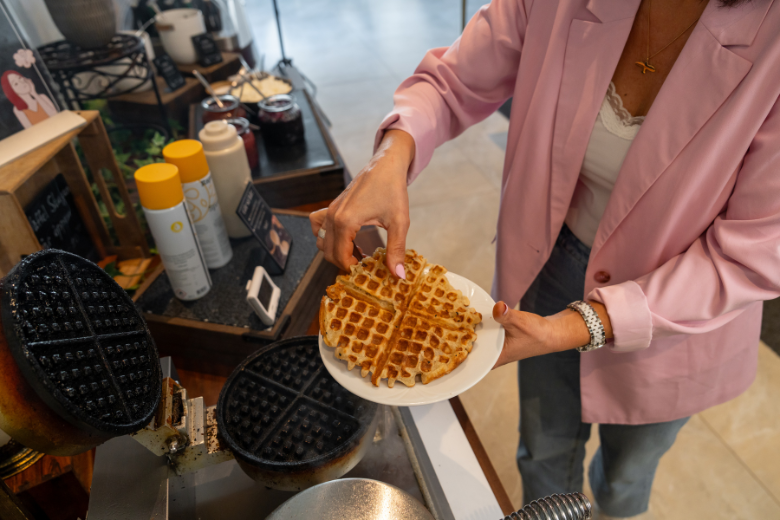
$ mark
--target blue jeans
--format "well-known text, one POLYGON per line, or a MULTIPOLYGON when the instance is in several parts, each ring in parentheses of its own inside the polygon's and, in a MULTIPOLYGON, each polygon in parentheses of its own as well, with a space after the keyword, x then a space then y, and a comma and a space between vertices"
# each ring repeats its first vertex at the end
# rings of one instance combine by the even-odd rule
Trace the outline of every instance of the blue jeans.
MULTIPOLYGON (((520 395, 520 440, 517 456, 517 463, 522 477, 525 503, 556 493, 582 491, 585 445, 590 435, 591 425, 581 421, 580 376, 580 353, 572 350, 525 359, 519 362, 518 371, 520 395)), ((660 458, 672 445, 679 431, 689 418, 669 422, 640 425, 624 425, 604 424, 599 426, 600 446, 589 468, 590 484, 600 509, 610 516, 629 517, 643 513, 648 507, 652 483, 660 458)), ((583 298, 586 271, 590 250, 564 226, 549 259, 520 302, 521 310, 547 316, 561 311, 571 302, 583 298)))

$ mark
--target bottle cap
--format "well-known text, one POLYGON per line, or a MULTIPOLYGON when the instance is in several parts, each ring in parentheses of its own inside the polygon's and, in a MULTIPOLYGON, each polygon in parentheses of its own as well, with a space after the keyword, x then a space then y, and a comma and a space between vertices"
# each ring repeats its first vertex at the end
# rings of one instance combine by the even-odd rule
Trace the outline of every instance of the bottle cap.
POLYGON ((209 167, 204 153, 202 144, 198 140, 184 139, 168 144, 163 150, 163 156, 166 162, 178 166, 180 178, 182 183, 194 182, 203 178, 209 173, 209 167))
POLYGON ((161 210, 171 208, 185 200, 178 169, 175 165, 166 163, 155 163, 139 168, 134 175, 141 204, 145 208, 151 210, 161 210))
MULTIPOLYGON (((242 141, 234 127, 223 120, 208 122, 200 132, 198 136, 203 145, 204 150, 211 152, 223 150, 231 147, 235 145, 237 140, 242 141)), ((240 145, 243 146, 243 141, 240 145)))

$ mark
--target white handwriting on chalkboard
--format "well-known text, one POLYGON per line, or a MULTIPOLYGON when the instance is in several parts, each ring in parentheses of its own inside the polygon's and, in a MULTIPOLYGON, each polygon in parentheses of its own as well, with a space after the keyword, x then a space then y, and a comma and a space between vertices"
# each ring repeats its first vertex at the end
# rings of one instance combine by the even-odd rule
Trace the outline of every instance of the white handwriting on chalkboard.
POLYGON ((49 214, 43 206, 39 206, 35 211, 34 215, 28 219, 30 222, 34 232, 37 232, 40 228, 49 218, 49 214))
POLYGON ((53 226, 52 230, 52 234, 59 239, 63 239, 63 237, 67 236, 67 232, 70 228, 69 223, 71 216, 71 212, 69 208, 59 221, 59 222, 53 226))
POLYGON ((55 213, 58 208, 63 204, 65 204, 65 200, 63 196, 59 193, 51 193, 47 194, 46 198, 46 202, 49 209, 51 213, 55 213))

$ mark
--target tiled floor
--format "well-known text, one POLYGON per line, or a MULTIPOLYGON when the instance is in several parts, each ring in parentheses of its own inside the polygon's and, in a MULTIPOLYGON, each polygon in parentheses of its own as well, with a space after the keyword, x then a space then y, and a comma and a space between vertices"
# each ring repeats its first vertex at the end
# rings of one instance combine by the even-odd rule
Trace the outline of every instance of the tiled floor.
MULTIPOLYGON (((332 132, 351 172, 358 172, 370 158, 376 127, 392 106, 392 91, 413 70, 427 48, 449 44, 459 35, 459 0, 289 0, 281 3, 286 50, 297 66, 317 84, 319 102, 333 124, 332 132)), ((661 462, 654 488, 651 509, 658 520, 735 520, 780 519, 780 357, 762 344, 759 376, 749 391, 738 399, 695 416, 682 430, 674 447, 661 462)), ((507 122, 501 115, 495 114, 437 150, 430 165, 409 191, 412 223, 407 244, 432 259, 490 289, 493 270, 494 250, 491 244, 495 231, 507 122)), ((515 365, 499 368, 461 397, 515 506, 520 507, 523 495, 514 459, 517 442, 518 403, 515 365)), ((279 57, 276 30, 269 1, 247 0, 249 17, 267 64, 274 64, 279 57)), ((587 450, 591 456, 598 444, 595 431, 587 450)), ((472 13, 481 2, 471 1, 469 7, 472 13)))

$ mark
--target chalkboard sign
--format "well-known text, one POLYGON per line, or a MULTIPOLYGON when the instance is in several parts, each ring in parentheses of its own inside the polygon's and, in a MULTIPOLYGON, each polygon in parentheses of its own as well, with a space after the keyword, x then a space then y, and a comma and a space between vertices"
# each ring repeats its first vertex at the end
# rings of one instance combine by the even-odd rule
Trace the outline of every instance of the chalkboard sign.
POLYGON ((168 54, 163 54, 153 59, 158 74, 162 76, 171 92, 175 91, 185 85, 185 80, 183 75, 179 71, 176 65, 168 54))
POLYGON ((218 48, 211 34, 207 33, 196 35, 191 37, 193 43, 198 57, 198 63, 205 68, 223 61, 221 52, 218 48))
POLYGON ((264 261, 263 266, 271 275, 281 274, 286 266, 292 242, 292 237, 273 213, 270 207, 259 194, 253 183, 249 182, 236 210, 237 214, 264 248, 270 257, 270 261, 264 261))
POLYGON ((58 174, 52 182, 47 185, 25 209, 25 213, 38 240, 43 248, 54 248, 64 250, 94 261, 99 260, 98 255, 90 236, 76 208, 72 194, 62 174, 58 174))

